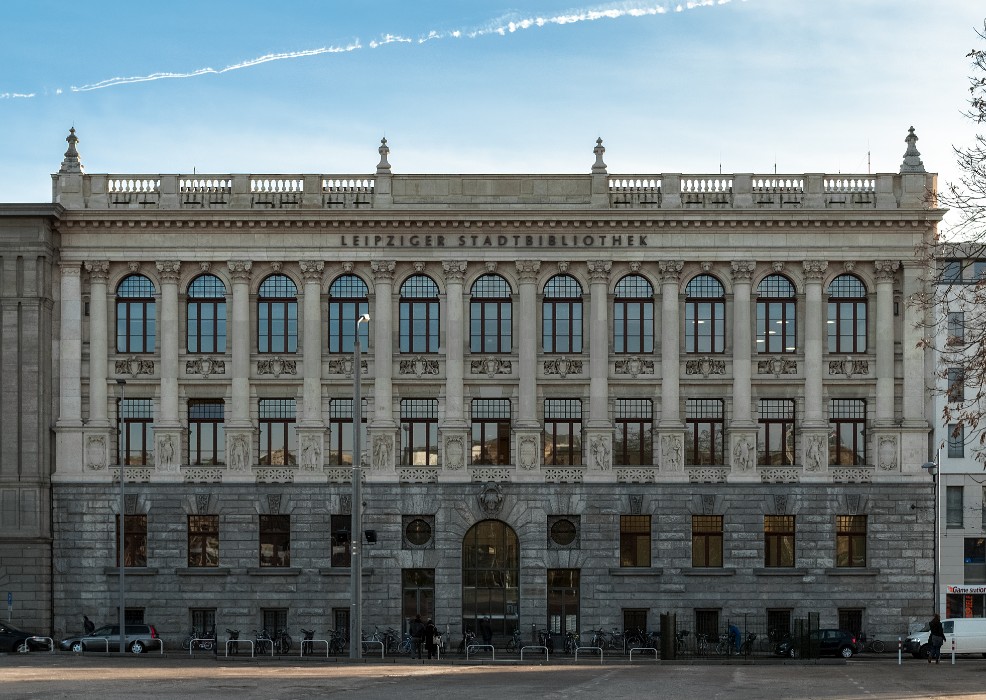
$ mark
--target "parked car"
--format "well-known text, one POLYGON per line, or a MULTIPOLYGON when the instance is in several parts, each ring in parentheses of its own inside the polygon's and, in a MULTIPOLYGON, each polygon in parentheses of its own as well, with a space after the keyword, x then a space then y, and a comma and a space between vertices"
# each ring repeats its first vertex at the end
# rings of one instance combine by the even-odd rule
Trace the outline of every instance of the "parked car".
POLYGON ((40 639, 31 633, 14 628, 4 623, 0 623, 0 652, 9 652, 26 653, 30 651, 45 650, 49 650, 47 642, 40 639))
MULTIPOLYGON (((946 639, 946 645, 942 649, 942 653, 950 653, 953 642, 957 654, 973 653, 986 655, 986 618, 956 618, 941 620, 946 639)), ((922 629, 909 634, 904 645, 904 650, 911 653, 914 658, 926 658, 929 650, 929 640, 930 632, 929 627, 926 623, 922 629)))
MULTIPOLYGON (((59 643, 59 648, 64 651, 82 652, 87 651, 119 651, 120 645, 119 625, 106 625, 96 629, 90 636, 82 633, 64 638, 59 643)), ((143 653, 149 649, 156 650, 162 647, 163 641, 158 635, 154 626, 143 624, 127 624, 126 629, 126 649, 133 653, 143 653)))
POLYGON ((807 655, 808 650, 802 648, 802 644, 807 641, 808 649, 822 656, 840 656, 847 659, 853 656, 857 648, 857 641, 853 635, 845 630, 833 629, 822 629, 811 631, 806 641, 797 636, 787 637, 781 640, 775 647, 775 654, 782 656, 787 656, 791 658, 799 658, 807 655))

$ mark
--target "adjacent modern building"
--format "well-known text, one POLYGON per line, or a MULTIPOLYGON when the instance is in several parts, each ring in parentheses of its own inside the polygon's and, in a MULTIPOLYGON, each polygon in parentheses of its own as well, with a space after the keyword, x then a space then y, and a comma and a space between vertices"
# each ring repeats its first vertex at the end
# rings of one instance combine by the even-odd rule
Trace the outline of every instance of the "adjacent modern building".
POLYGON ((801 617, 889 636, 930 615, 934 596, 934 486, 925 469, 932 439, 934 361, 920 345, 926 312, 906 302, 925 289, 927 275, 914 250, 935 240, 942 211, 934 207, 935 178, 921 163, 912 128, 899 172, 872 174, 610 174, 600 139, 587 175, 401 175, 392 172, 386 139, 373 174, 93 174, 85 172, 73 130, 47 206, 0 206, 3 372, 0 576, 35 612, 22 625, 74 631, 82 614, 108 622, 118 615, 118 526, 123 517, 127 617, 155 624, 166 638, 196 628, 346 628, 350 612, 350 563, 356 541, 363 564, 363 628, 399 626, 418 613, 457 633, 489 616, 495 635, 539 627, 556 634, 605 627, 657 627, 660 613, 676 612, 679 627, 712 633, 737 618, 760 629, 783 629, 801 617), (351 534, 354 422, 362 433, 362 533, 351 534), (364 399, 352 405, 357 375, 364 399))

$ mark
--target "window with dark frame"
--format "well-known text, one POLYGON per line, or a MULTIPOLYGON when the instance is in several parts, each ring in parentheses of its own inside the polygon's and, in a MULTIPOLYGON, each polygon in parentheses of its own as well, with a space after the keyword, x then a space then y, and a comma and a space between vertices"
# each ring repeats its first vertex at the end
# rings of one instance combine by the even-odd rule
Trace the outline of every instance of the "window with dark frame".
POLYGON ((685 463, 691 465, 724 465, 724 408, 722 399, 686 399, 685 463))
POLYGON ((848 609, 839 608, 838 613, 839 629, 850 632, 855 637, 859 638, 863 630, 863 609, 856 608, 848 609))
POLYGON ((471 438, 470 463, 476 465, 510 465, 511 407, 509 399, 473 399, 471 403, 471 438))
POLYGON ((632 274, 624 277, 618 282, 614 290, 613 315, 613 350, 615 354, 634 353, 652 353, 654 348, 654 289, 648 280, 640 275, 632 274))
MULTIPOLYGON (((344 466, 353 467, 353 398, 348 399, 331 399, 329 403, 329 434, 326 448, 328 452, 328 464, 336 466, 344 466)), ((365 456, 365 447, 368 443, 366 428, 367 416, 367 403, 365 398, 360 401, 362 405, 361 418, 361 444, 365 456)))
POLYGON ((281 631, 287 629, 287 617, 288 613, 287 609, 279 608, 274 609, 262 609, 262 627, 267 630, 272 637, 276 635, 281 631))
POLYGON ((136 465, 154 465, 153 408, 152 399, 117 399, 119 440, 118 445, 117 464, 136 465))
POLYGON ((792 611, 788 609, 767 609, 766 614, 768 639, 772 642, 776 643, 781 641, 784 637, 790 634, 791 630, 792 611))
POLYGON ((146 276, 133 274, 124 278, 117 287, 116 296, 116 316, 117 352, 141 354, 155 352, 156 330, 156 309, 154 284, 146 276))
POLYGON ((583 348, 582 338, 583 328, 583 290, 577 280, 569 275, 560 274, 549 279, 544 288, 542 312, 542 344, 544 353, 581 353, 583 348))
POLYGON ((961 260, 943 260, 942 266, 941 282, 947 284, 963 282, 963 265, 961 260))
POLYGON ((407 523, 404 529, 404 536, 407 542, 414 547, 423 547, 432 541, 433 535, 433 529, 431 523, 424 517, 413 517, 407 523))
POLYGON ((217 567, 219 563, 219 515, 188 515, 187 530, 188 541, 187 564, 189 568, 210 567, 217 567))
POLYGON ((947 427, 948 432, 947 439, 947 457, 952 458, 964 458, 964 453, 965 433, 963 424, 949 424, 947 427))
POLYGON ((297 441, 296 436, 296 405, 294 399, 260 399, 258 403, 259 413, 259 463, 266 465, 291 465, 296 464, 297 441))
POLYGON ((692 567, 723 567, 723 515, 692 515, 692 567))
POLYGON ((544 465, 579 465, 583 463, 582 446, 582 407, 580 399, 546 399, 544 403, 544 465))
POLYGON ((946 341, 948 345, 962 345, 965 341, 965 316, 964 312, 949 312, 947 316, 947 339, 946 341))
POLYGON ((614 408, 615 434, 613 462, 617 465, 653 465, 653 402, 649 399, 616 399, 614 408))
POLYGON ((186 307, 186 338, 188 353, 226 353, 227 327, 226 287, 216 275, 204 274, 195 278, 188 287, 186 307))
POLYGON ((773 274, 765 277, 759 284, 757 290, 757 327, 756 350, 760 353, 792 353, 796 351, 796 294, 794 286, 786 276, 773 274))
POLYGON ((188 463, 192 465, 221 465, 225 463, 224 404, 222 400, 196 400, 188 401, 188 426, 189 433, 188 448, 189 452, 188 463))
POLYGON ((827 321, 828 351, 832 353, 863 353, 867 351, 867 289, 860 279, 853 275, 843 274, 835 278, 828 287, 828 317, 827 321))
POLYGON ((577 541, 578 533, 578 525, 576 524, 579 520, 579 516, 568 516, 566 517, 559 517, 550 522, 548 532, 550 542, 560 547, 568 547, 577 541))
POLYGON ((780 567, 795 567, 795 515, 765 515, 764 520, 765 552, 765 567, 769 568, 780 567))
MULTIPOLYGON (((125 515, 124 552, 125 567, 146 567, 148 554, 147 523, 147 515, 143 514, 125 515)), ((120 526, 119 513, 115 517, 116 531, 114 553, 115 566, 119 567, 120 537, 120 526)))
POLYGON ((332 514, 330 518, 330 527, 331 549, 330 563, 331 567, 347 568, 351 567, 351 551, 352 547, 351 532, 352 516, 348 514, 332 514))
POLYGON ((470 353, 508 353, 512 351, 512 291, 509 284, 502 276, 495 274, 486 274, 479 277, 472 285, 470 307, 470 353))
POLYGON ((867 558, 867 515, 837 515, 836 520, 836 566, 841 568, 848 567, 865 567, 867 558))
POLYGON ((959 367, 954 367, 946 369, 947 389, 947 399, 949 403, 960 403, 965 401, 965 373, 963 368, 959 367))
POLYGON ((964 487, 960 485, 951 485, 946 487, 945 500, 945 522, 946 528, 964 528, 964 487))
POLYGON ((410 277, 401 285, 399 305, 399 352, 404 353, 437 353, 439 348, 440 313, 439 300, 439 289, 436 283, 427 275, 417 274, 410 277))
MULTIPOLYGON (((335 354, 353 353, 355 345, 355 329, 358 319, 369 312, 368 299, 368 288, 365 282, 355 274, 348 273, 339 276, 331 284, 328 291, 328 352, 335 354)), ((367 350, 369 341, 369 324, 363 323, 359 327, 361 349, 367 350)))
POLYGON ((620 515, 620 566, 626 568, 651 566, 651 546, 652 540, 650 515, 620 515))
POLYGON ((700 274, 689 281, 685 288, 685 353, 721 353, 725 351, 725 289, 717 278, 708 274, 700 274))
POLYGON ((261 284, 257 296, 258 353, 297 353, 298 319, 297 286, 289 277, 279 274, 269 275, 261 284))
POLYGON ((963 543, 963 559, 964 563, 963 574, 963 585, 986 584, 986 538, 980 537, 966 537, 963 543))
POLYGON ((759 465, 793 465, 795 460, 795 407, 793 399, 759 399, 759 465))
POLYGON ((439 462, 438 449, 438 401, 434 399, 402 399, 400 404, 401 426, 401 464, 417 466, 437 466, 439 462))
POLYGON ((291 541, 290 534, 290 515, 268 515, 260 514, 259 519, 259 558, 261 567, 290 567, 291 563, 290 558, 291 541))
POLYGON ((189 613, 191 628, 202 635, 213 634, 216 632, 216 608, 190 608, 189 613))
POLYGON ((862 465, 866 463, 865 437, 866 409, 865 399, 831 399, 829 414, 830 427, 829 440, 829 463, 833 465, 842 465, 851 466, 862 465))

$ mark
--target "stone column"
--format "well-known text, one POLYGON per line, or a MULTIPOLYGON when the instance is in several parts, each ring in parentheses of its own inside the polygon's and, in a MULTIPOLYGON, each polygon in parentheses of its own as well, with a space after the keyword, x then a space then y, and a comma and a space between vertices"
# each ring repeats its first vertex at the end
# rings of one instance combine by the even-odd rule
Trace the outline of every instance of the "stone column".
POLYGON ((463 381, 464 377, 464 346, 465 328, 463 294, 463 280, 467 265, 467 261, 447 260, 442 263, 446 289, 445 363, 446 381, 445 414, 440 433, 443 447, 442 462, 443 471, 441 477, 446 480, 468 481, 470 476, 465 468, 469 430, 464 403, 463 381))
POLYGON ((608 412, 608 366, 609 354, 608 285, 612 263, 608 260, 595 260, 586 262, 590 281, 589 338, 589 364, 590 386, 589 417, 586 427, 584 444, 588 445, 586 480, 598 480, 613 469, 612 451, 613 429, 608 412))
POLYGON ((807 482, 814 480, 823 481, 828 479, 829 456, 828 451, 828 421, 824 405, 823 384, 823 358, 827 348, 827 316, 823 299, 822 282, 829 262, 820 260, 807 260, 802 263, 805 283, 804 366, 805 385, 804 394, 805 418, 800 430, 801 460, 804 472, 802 479, 807 482))
POLYGON ((894 425, 894 353, 895 341, 893 307, 893 285, 897 269, 901 266, 898 261, 875 261, 877 299, 876 304, 876 332, 874 336, 876 344, 876 411, 875 420, 878 425, 894 425))
POLYGON ((365 477, 371 481, 378 473, 383 479, 392 478, 399 460, 396 441, 398 425, 394 418, 393 393, 393 355, 394 343, 393 320, 394 315, 393 300, 393 284, 396 262, 392 261, 372 261, 371 266, 374 282, 374 309, 371 314, 374 374, 373 379, 374 415, 367 429, 368 439, 363 451, 370 464, 369 472, 364 472, 365 477))
POLYGON ((684 432, 680 412, 680 330, 679 295, 680 283, 679 276, 684 264, 679 260, 664 260, 658 262, 661 279, 662 311, 661 324, 661 380, 660 391, 661 417, 658 426, 656 445, 656 459, 662 481, 687 481, 687 475, 684 470, 684 432))
POLYGON ((154 455, 156 468, 154 481, 180 481, 181 430, 178 411, 178 366, 179 340, 182 336, 179 331, 178 288, 180 261, 164 261, 156 263, 161 282, 161 302, 158 340, 160 356, 160 413, 154 427, 155 451, 154 455))
POLYGON ((295 476, 295 482, 323 482, 326 478, 323 468, 324 442, 324 424, 322 416, 322 340, 321 303, 323 261, 301 260, 299 264, 304 280, 303 295, 303 410, 296 432, 298 437, 299 469, 295 476))
POLYGON ((227 465, 233 481, 253 481, 252 467, 254 463, 254 427, 250 419, 250 353, 251 349, 249 284, 251 277, 252 262, 248 260, 236 260, 227 262, 232 280, 232 310, 228 326, 231 332, 231 407, 227 411, 226 432, 227 454, 227 465))
POLYGON ((60 263, 60 303, 59 360, 59 412, 56 424, 56 452, 57 460, 52 479, 57 480, 69 474, 79 474, 83 468, 82 405, 81 373, 82 355, 82 323, 81 264, 77 261, 60 263))
POLYGON ((733 406, 733 415, 728 431, 730 450, 729 458, 730 466, 728 482, 760 481, 758 469, 749 467, 756 462, 749 462, 750 451, 748 446, 756 444, 757 437, 756 424, 752 417, 751 392, 752 334, 751 307, 751 280, 756 264, 752 261, 735 261, 731 263, 733 287, 733 406))
POLYGON ((539 476, 532 473, 539 470, 542 458, 541 447, 541 426, 537 418, 536 408, 537 398, 537 357, 540 334, 538 327, 537 282, 541 263, 537 260, 520 260, 516 263, 519 285, 519 313, 515 313, 518 362, 518 416, 514 424, 515 456, 518 480, 523 480, 525 475, 536 480, 539 476))
MULTIPOLYGON (((927 327, 924 316, 926 310, 919 304, 907 302, 923 291, 922 268, 914 265, 903 267, 903 296, 904 300, 901 304, 901 312, 903 316, 902 343, 903 367, 903 376, 908 378, 925 376, 925 351, 920 342, 923 337, 923 329, 927 327)), ((904 424, 927 429, 928 425, 924 412, 924 393, 925 383, 918 381, 905 381, 903 388, 903 414, 904 424)))
POLYGON ((108 323, 108 304, 107 293, 108 261, 88 261, 85 266, 90 275, 90 331, 89 354, 90 358, 89 379, 89 418, 88 425, 94 427, 108 427, 107 408, 107 388, 108 338, 109 332, 108 323))

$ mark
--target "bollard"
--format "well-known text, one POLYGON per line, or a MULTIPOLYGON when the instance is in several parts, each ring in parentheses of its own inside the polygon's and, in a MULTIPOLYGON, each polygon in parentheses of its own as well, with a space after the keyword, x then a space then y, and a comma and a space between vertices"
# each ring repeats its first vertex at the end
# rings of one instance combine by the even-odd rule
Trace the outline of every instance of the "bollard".
POLYGON ((902 637, 898 637, 898 665, 902 665, 902 637))
POLYGON ((954 633, 951 642, 951 664, 954 665, 955 661, 956 648, 954 633))

